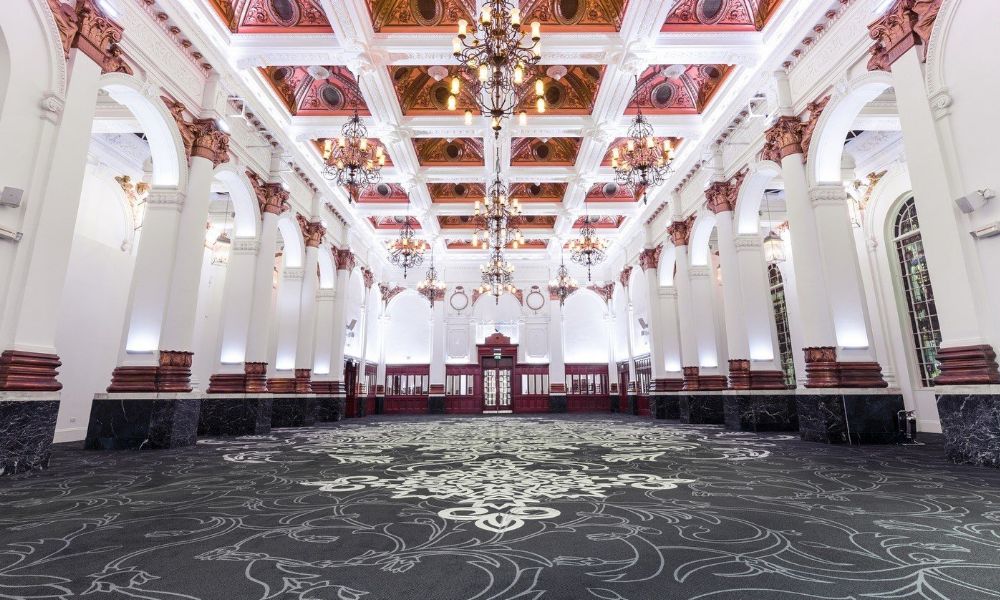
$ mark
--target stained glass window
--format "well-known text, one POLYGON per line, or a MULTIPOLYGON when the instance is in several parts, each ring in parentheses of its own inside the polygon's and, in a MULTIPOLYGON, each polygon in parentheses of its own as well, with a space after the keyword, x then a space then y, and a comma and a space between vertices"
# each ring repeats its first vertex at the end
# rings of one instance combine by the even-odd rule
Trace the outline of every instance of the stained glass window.
POLYGON ((933 293, 925 258, 925 254, 914 199, 910 198, 900 205, 894 224, 893 235, 902 290, 906 300, 914 353, 920 370, 921 382, 924 386, 933 386, 935 377, 940 373, 936 357, 941 341, 941 336, 933 293))
POLYGON ((794 360, 794 351, 791 339, 784 284, 779 267, 771 263, 768 267, 769 284, 777 331, 781 367, 784 374, 784 382, 790 388, 795 388, 796 378, 794 360))

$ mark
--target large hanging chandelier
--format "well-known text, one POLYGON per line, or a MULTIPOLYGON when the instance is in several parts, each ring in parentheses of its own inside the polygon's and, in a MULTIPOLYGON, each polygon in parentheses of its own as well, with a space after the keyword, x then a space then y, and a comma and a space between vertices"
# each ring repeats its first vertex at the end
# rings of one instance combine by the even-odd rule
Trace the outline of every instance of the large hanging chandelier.
MULTIPOLYGON (((521 15, 517 3, 510 0, 485 0, 479 16, 478 25, 471 28, 466 20, 458 20, 458 33, 453 42, 453 53, 463 69, 476 76, 479 88, 474 95, 478 106, 491 120, 491 125, 497 137, 506 119, 513 117, 521 100, 525 95, 529 70, 538 63, 541 55, 540 26, 538 20, 530 24, 530 44, 525 43, 525 33, 521 29, 521 15)), ((544 85, 540 78, 534 84, 536 110, 541 114, 545 112, 544 85)), ((456 76, 451 81, 448 109, 457 109, 457 97, 460 91, 460 79, 456 76)), ((523 126, 526 122, 526 112, 521 111, 518 118, 523 126)), ((465 116, 467 124, 472 122, 471 110, 465 116)))
POLYGON ((381 146, 369 141, 367 129, 360 117, 357 104, 355 101, 353 115, 342 127, 341 134, 336 141, 329 139, 324 141, 322 156, 326 165, 324 169, 324 177, 347 189, 351 202, 357 202, 360 195, 365 189, 377 185, 381 180, 381 168, 385 165, 386 157, 381 146))
POLYGON ((550 294, 555 295, 558 299, 561 307, 563 306, 566 298, 578 289, 578 284, 576 280, 571 277, 565 265, 561 253, 561 260, 560 265, 556 272, 556 276, 550 281, 548 287, 550 294))
POLYGON ((417 284, 417 291, 429 300, 432 309, 437 298, 442 295, 446 287, 446 283, 438 278, 434 264, 434 257, 432 252, 429 267, 425 274, 425 278, 417 284))
POLYGON ((402 269, 404 279, 406 279, 408 271, 421 265, 423 261, 423 257, 429 246, 425 240, 416 239, 408 210, 400 229, 398 238, 387 243, 388 259, 391 264, 402 269))
POLYGON ((584 223, 580 230, 579 238, 571 241, 569 246, 572 261, 587 268, 588 281, 592 280, 591 271, 592 267, 598 265, 604 261, 606 257, 607 242, 598 236, 588 215, 584 217, 584 223))
POLYGON ((493 295, 497 304, 501 295, 506 292, 513 293, 516 289, 513 283, 513 275, 514 267, 506 261, 501 248, 493 248, 488 262, 480 266, 482 277, 478 291, 483 294, 489 293, 493 295))
POLYGON ((473 239, 473 246, 491 249, 502 249, 510 246, 516 249, 525 242, 520 228, 523 212, 518 199, 509 197, 509 189, 501 178, 499 156, 495 168, 495 176, 482 202, 476 200, 474 208, 474 222, 476 230, 473 239))
MULTIPOLYGON (((641 193, 644 205, 648 202, 647 193, 649 188, 662 184, 670 173, 670 167, 672 147, 669 138, 661 144, 656 141, 652 126, 641 113, 641 108, 637 108, 637 113, 627 132, 625 142, 612 149, 611 165, 615 174, 615 179, 618 184, 631 188, 637 196, 641 193)), ((636 78, 636 90, 638 90, 638 78, 636 78)))

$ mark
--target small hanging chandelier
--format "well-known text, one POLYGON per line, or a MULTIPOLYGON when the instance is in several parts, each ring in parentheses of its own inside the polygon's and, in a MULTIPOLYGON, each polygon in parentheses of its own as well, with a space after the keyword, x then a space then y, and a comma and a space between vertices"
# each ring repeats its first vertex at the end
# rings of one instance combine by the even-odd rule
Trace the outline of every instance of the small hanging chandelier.
POLYGON ((443 293, 446 288, 446 283, 438 278, 434 264, 434 257, 432 251, 430 265, 425 274, 425 278, 417 284, 417 291, 426 298, 428 299, 432 309, 439 296, 443 297, 443 293))
MULTIPOLYGON (((653 127, 641 113, 641 108, 637 107, 637 113, 627 132, 626 140, 621 146, 612 149, 611 165, 615 175, 615 181, 619 184, 631 188, 636 195, 642 194, 643 204, 648 203, 648 189, 662 184, 670 173, 672 147, 669 139, 664 140, 661 145, 655 140, 653 127)), ((638 77, 636 77, 636 93, 638 90, 638 77)))
MULTIPOLYGON (((473 95, 479 108, 491 119, 491 126, 497 137, 506 119, 513 117, 521 100, 526 94, 528 82, 526 78, 528 71, 538 63, 541 55, 540 26, 538 20, 530 24, 530 44, 524 42, 525 33, 521 29, 521 15, 516 0, 484 0, 477 26, 470 29, 468 21, 459 20, 457 36, 453 41, 453 53, 463 69, 477 78, 478 88, 473 95)), ((539 78, 535 82, 536 110, 540 113, 545 113, 544 84, 539 78)), ((461 83, 456 75, 451 81, 448 110, 455 110, 461 83)), ((519 115, 520 124, 525 125, 526 113, 522 110, 519 115)), ((466 111, 466 124, 471 123, 472 111, 466 111)))
POLYGON ((605 260, 606 256, 607 242, 598 236, 591 222, 589 215, 587 215, 581 228, 579 238, 571 241, 569 246, 572 261, 587 268, 588 281, 592 281, 591 269, 605 260))
POLYGON ((523 213, 518 199, 509 197, 509 189, 501 178, 499 155, 495 167, 495 176, 481 204, 479 200, 475 202, 473 222, 476 228, 473 239, 473 246, 491 249, 501 249, 510 246, 516 249, 525 242, 520 227, 523 213))
POLYGON ((324 141, 322 155, 326 165, 323 172, 326 178, 347 189, 351 202, 357 202, 360 195, 366 188, 376 186, 381 180, 381 170, 387 160, 381 145, 369 142, 367 129, 360 117, 358 105, 355 100, 353 115, 342 127, 341 134, 336 141, 329 139, 324 141))
POLYGON ((500 248, 493 248, 488 262, 480 266, 482 277, 478 291, 482 294, 488 293, 493 295, 497 304, 501 295, 506 292, 513 293, 516 289, 513 283, 513 275, 514 267, 506 261, 500 248))
MULTIPOLYGON (((763 240, 762 247, 765 259, 768 264, 776 264, 786 261, 785 246, 784 241, 778 233, 772 228, 763 240)), ((764 196, 765 200, 765 205, 768 217, 768 221, 771 222, 771 218, 769 204, 769 193, 765 192, 764 196)))
POLYGON ((561 252, 561 258, 560 265, 556 272, 556 276, 550 281, 548 287, 550 294, 554 294, 559 300, 560 306, 563 306, 566 298, 578 289, 578 284, 576 280, 571 277, 566 267, 561 252))
POLYGON ((408 210, 400 229, 399 237, 387 243, 388 259, 391 264, 402 269, 404 279, 406 279, 408 270, 420 266, 423 261, 423 256, 429 246, 425 240, 417 239, 411 222, 408 210))

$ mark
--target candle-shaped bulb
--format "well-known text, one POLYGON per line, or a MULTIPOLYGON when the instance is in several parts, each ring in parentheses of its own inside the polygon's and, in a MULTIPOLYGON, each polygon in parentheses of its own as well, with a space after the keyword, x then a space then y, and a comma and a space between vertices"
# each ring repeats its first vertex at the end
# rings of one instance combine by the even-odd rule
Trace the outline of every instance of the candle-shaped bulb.
POLYGON ((491 19, 491 7, 487 6, 483 6, 481 13, 481 22, 485 24, 490 23, 491 19))
POLYGON ((473 116, 472 111, 469 110, 465 111, 465 124, 467 125, 471 125, 473 120, 473 116))
POLYGON ((447 109, 450 111, 455 111, 457 107, 457 98, 453 95, 449 95, 447 102, 447 109))
POLYGON ((343 136, 339 136, 341 137, 338 137, 338 146, 342 148, 344 148, 346 144, 346 140, 343 136))
POLYGON ((544 83, 540 78, 535 81, 535 90, 536 96, 543 96, 545 92, 544 83))
POLYGON ((461 54, 462 49, 461 38, 457 37, 453 39, 452 47, 454 56, 457 56, 461 54))
POLYGON ((465 37, 468 32, 468 23, 465 19, 458 20, 458 33, 459 37, 465 37))
POLYGON ((533 21, 530 26, 531 28, 531 36, 534 41, 540 39, 540 23, 537 21, 533 21))
POLYGON ((484 64, 485 65, 480 65, 478 75, 479 81, 483 82, 487 81, 489 77, 489 70, 488 66, 484 64))
POLYGON ((634 152, 635 148, 635 144, 633 139, 632 141, 631 139, 627 141, 627 152, 632 153, 630 152, 634 152))
POLYGON ((510 20, 512 25, 516 27, 520 25, 521 19, 520 12, 518 8, 512 8, 510 12, 510 20))
POLYGON ((536 104, 536 108, 538 113, 544 113, 545 111, 545 101, 544 97, 538 97, 537 100, 536 104))
POLYGON ((521 111, 519 115, 519 125, 524 126, 526 126, 527 122, 527 114, 525 111, 521 111))
POLYGON ((367 138, 362 138, 360 141, 360 148, 362 151, 366 151, 368 147, 368 142, 367 138))
POLYGON ((450 90, 451 94, 458 95, 460 91, 460 81, 458 76, 454 76, 451 81, 451 85, 450 90))
POLYGON ((515 67, 513 74, 513 80, 515 84, 519 85, 523 83, 523 78, 524 72, 522 67, 520 64, 515 67))
POLYGON ((648 136, 646 141, 647 143, 647 148, 651 149, 655 147, 655 141, 653 137, 652 136, 648 136))

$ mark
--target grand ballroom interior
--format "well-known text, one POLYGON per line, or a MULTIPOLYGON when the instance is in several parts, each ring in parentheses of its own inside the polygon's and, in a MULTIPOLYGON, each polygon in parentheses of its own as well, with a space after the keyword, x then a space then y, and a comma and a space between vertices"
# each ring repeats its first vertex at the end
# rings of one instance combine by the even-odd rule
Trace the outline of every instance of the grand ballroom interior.
POLYGON ((122 598, 220 600, 976 600, 1000 598, 1000 201, 1000 118, 1000 2, 993 0, 2 0, 0 21, 0 599, 122 598))

